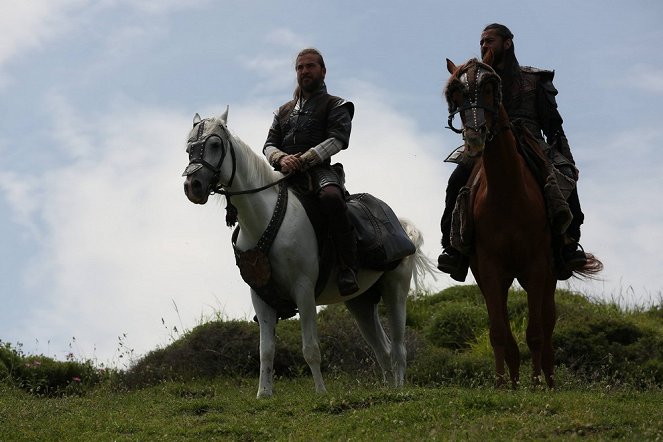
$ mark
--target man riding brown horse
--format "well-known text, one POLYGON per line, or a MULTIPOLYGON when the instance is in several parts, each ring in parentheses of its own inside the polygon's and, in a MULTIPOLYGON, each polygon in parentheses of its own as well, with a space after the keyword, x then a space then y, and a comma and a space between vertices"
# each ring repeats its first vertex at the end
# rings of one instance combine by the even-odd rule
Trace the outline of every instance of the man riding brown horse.
MULTIPOLYGON (((514 49, 513 34, 506 26, 494 22, 483 30, 480 41, 482 58, 491 49, 494 57, 493 67, 502 80, 502 95, 505 108, 516 130, 521 133, 526 132, 534 136, 557 173, 542 177, 542 181, 554 182, 554 186, 546 186, 546 199, 553 229, 559 237, 561 266, 567 270, 557 275, 561 279, 569 278, 571 270, 582 267, 588 260, 579 242, 581 225, 584 219, 575 184, 578 174, 562 125, 563 121, 558 111, 555 98, 557 91, 552 82, 554 72, 519 65, 514 49), (568 187, 568 197, 564 198, 558 187, 568 187)), ((461 154, 456 168, 450 176, 446 192, 445 207, 441 222, 443 252, 438 259, 438 269, 451 275, 455 280, 464 281, 467 270, 467 261, 461 253, 452 247, 450 237, 452 215, 460 189, 467 184, 474 162, 461 154)))

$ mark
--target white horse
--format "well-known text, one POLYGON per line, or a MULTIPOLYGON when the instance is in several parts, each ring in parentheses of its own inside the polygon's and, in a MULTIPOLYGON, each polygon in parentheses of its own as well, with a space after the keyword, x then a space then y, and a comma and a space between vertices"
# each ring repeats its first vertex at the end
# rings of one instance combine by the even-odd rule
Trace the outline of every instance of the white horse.
MULTIPOLYGON (((421 250, 423 239, 421 233, 409 222, 400 220, 402 226, 416 247, 416 253, 403 259, 395 269, 384 272, 362 269, 358 273, 359 291, 351 296, 341 297, 336 286, 336 270, 332 270, 329 280, 317 299, 314 292, 319 273, 318 248, 314 229, 301 203, 293 194, 289 194, 285 216, 272 244, 268 257, 274 283, 285 290, 296 305, 300 316, 304 357, 311 370, 317 393, 327 392, 320 370, 321 359, 316 319, 316 306, 344 302, 356 321, 364 338, 374 351, 383 374, 383 380, 397 386, 403 386, 406 366, 406 349, 404 344, 406 313, 406 299, 412 278, 418 288, 420 278, 434 267, 421 250), (386 334, 379 320, 377 306, 373 301, 361 295, 373 286, 378 290, 387 312, 391 333, 391 340, 386 334)), ((227 129, 227 108, 223 116, 202 120, 196 114, 187 149, 191 160, 185 172, 184 191, 191 202, 204 205, 212 192, 232 195, 232 203, 237 209, 240 232, 236 242, 237 249, 245 251, 255 247, 269 223, 277 203, 279 191, 273 184, 285 176, 273 170, 266 160, 227 129)), ((251 288, 252 301, 260 328, 260 374, 257 398, 270 397, 273 393, 273 362, 275 351, 275 330, 278 314, 251 288)))

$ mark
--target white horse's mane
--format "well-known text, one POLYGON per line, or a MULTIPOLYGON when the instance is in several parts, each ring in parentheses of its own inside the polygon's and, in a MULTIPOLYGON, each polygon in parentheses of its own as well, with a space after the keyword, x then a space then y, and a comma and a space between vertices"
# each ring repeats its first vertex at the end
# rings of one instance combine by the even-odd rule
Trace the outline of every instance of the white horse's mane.
POLYGON ((246 169, 248 180, 251 182, 259 182, 265 184, 273 182, 282 177, 282 175, 274 170, 273 169, 262 155, 256 152, 247 144, 236 135, 229 130, 228 131, 231 141, 237 149, 243 151, 244 155, 237 152, 237 161, 241 161, 243 159, 246 163, 246 169))
POLYGON ((273 170, 264 157, 256 152, 238 136, 232 132, 222 118, 215 118, 214 124, 222 127, 221 131, 225 131, 228 136, 229 140, 233 145, 236 150, 235 154, 237 163, 244 162, 245 166, 241 168, 246 172, 247 181, 255 183, 259 186, 271 183, 283 177, 282 174, 273 170))

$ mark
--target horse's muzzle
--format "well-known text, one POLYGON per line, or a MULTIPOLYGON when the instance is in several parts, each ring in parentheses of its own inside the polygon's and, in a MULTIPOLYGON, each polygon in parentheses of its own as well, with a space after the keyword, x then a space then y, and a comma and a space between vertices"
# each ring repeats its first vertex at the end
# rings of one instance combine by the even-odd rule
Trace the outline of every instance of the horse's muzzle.
POLYGON ((192 202, 196 204, 204 204, 208 201, 209 193, 200 180, 188 176, 184 182, 184 192, 188 199, 192 202))

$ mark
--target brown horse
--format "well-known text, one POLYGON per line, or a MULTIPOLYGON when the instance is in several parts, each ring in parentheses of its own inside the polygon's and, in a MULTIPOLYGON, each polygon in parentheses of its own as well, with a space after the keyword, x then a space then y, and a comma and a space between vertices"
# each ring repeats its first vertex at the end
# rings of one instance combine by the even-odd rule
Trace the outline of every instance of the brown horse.
MULTIPOLYGON (((553 387, 553 357, 552 334, 556 322, 555 301, 556 276, 552 248, 552 237, 541 187, 518 151, 517 143, 506 110, 502 104, 500 78, 491 67, 492 52, 482 61, 473 59, 458 67, 447 59, 447 68, 452 75, 447 84, 445 94, 450 110, 450 128, 454 114, 460 114, 463 126, 461 130, 453 129, 464 134, 465 154, 476 159, 471 181, 473 186, 469 217, 474 229, 474 250, 470 257, 470 267, 486 302, 490 325, 489 336, 494 353, 498 386, 505 384, 505 363, 509 370, 510 379, 515 389, 519 381, 520 353, 511 330, 507 310, 507 294, 515 279, 527 293, 529 318, 526 333, 526 340, 532 356, 532 375, 535 383, 539 383, 542 369, 548 386, 553 387)), ((588 253, 588 262, 583 268, 574 270, 577 275, 589 276, 601 270, 600 262, 588 253)))

